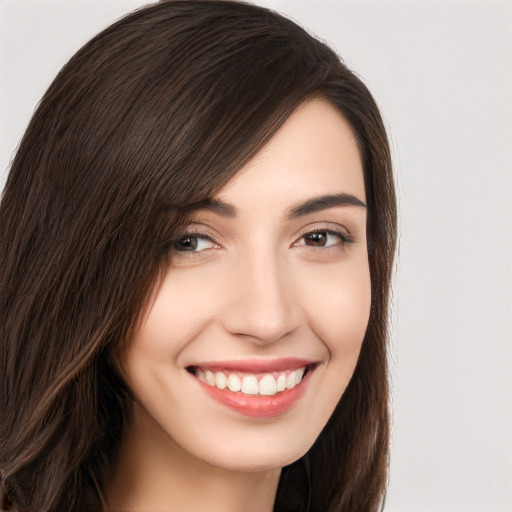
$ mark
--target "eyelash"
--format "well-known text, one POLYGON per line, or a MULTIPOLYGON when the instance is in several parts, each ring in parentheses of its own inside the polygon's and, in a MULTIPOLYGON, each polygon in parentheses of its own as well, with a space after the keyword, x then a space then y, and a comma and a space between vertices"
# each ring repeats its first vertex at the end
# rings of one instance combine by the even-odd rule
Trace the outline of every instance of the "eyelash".
POLYGON ((174 251, 183 254, 187 253, 190 254, 196 254, 206 249, 198 250, 180 250, 176 248, 176 245, 187 239, 206 240, 210 242, 215 245, 218 245, 212 237, 203 233, 189 232, 190 233, 185 233, 181 235, 173 241, 171 245, 174 251))
MULTIPOLYGON (((294 242, 293 246, 299 246, 312 247, 316 249, 328 249, 333 246, 338 245, 342 245, 353 243, 354 239, 346 233, 330 229, 314 229, 301 235, 298 241, 294 242), (314 236, 313 235, 324 235, 335 237, 340 240, 340 244, 333 244, 326 246, 319 245, 317 246, 313 245, 301 244, 297 242, 304 240, 308 237, 314 236)), ((206 234, 197 232, 190 232, 180 235, 171 245, 175 252, 182 254, 188 253, 188 255, 201 253, 202 251, 210 249, 211 247, 203 249, 197 250, 197 245, 191 250, 180 250, 175 246, 188 238, 198 240, 206 240, 218 246, 217 242, 210 236, 206 234)))
MULTIPOLYGON (((350 244, 354 242, 354 239, 348 234, 343 232, 330 229, 315 229, 303 234, 302 234, 299 240, 302 240, 315 234, 328 235, 338 238, 340 241, 340 245, 350 244)), ((308 247, 317 247, 321 249, 326 247, 324 246, 313 246, 308 247)), ((293 244, 297 246, 297 242, 293 244)), ((338 245, 337 243, 333 245, 338 245)))

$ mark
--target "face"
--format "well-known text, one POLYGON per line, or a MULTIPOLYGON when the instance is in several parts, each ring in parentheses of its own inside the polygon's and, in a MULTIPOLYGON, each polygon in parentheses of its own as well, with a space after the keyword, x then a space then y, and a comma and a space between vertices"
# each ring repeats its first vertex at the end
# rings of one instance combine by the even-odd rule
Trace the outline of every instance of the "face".
POLYGON ((209 206, 194 213, 185 232, 172 243, 172 261, 132 339, 124 361, 124 375, 136 398, 135 414, 140 423, 150 423, 159 433, 157 437, 188 456, 228 470, 257 471, 282 467, 300 458, 313 444, 333 412, 354 371, 368 321, 371 300, 366 238, 365 192, 361 160, 352 131, 337 110, 325 101, 315 100, 303 104, 282 127, 266 147, 221 190, 209 206))

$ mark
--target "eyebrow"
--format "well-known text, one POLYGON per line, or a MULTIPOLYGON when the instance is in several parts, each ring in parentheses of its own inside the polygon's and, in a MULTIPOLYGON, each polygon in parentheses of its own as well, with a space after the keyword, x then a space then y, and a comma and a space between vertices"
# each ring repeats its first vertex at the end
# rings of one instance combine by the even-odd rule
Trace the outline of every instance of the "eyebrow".
POLYGON ((354 206, 366 208, 366 204, 355 196, 350 194, 340 193, 341 194, 326 195, 312 198, 304 202, 291 207, 287 212, 286 219, 289 220, 334 207, 339 207, 354 206))
MULTIPOLYGON (((342 207, 353 206, 366 208, 366 204, 355 196, 351 194, 341 193, 338 194, 326 195, 315 197, 291 207, 286 211, 285 219, 289 220, 334 207, 342 207)), ((196 204, 193 210, 205 210, 210 211, 224 217, 237 218, 238 212, 236 207, 219 199, 210 199, 196 204)))
POLYGON ((206 210, 210 211, 224 217, 236 218, 238 214, 238 210, 234 206, 227 203, 219 199, 208 199, 200 204, 197 209, 206 210))

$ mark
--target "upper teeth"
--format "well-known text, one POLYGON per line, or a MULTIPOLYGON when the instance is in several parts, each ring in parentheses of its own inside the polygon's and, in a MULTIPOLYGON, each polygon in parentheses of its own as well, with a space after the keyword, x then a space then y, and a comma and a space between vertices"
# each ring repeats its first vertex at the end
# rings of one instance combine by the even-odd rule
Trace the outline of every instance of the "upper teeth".
POLYGON ((196 376, 202 381, 213 387, 221 389, 227 388, 233 392, 239 392, 249 395, 257 395, 272 396, 287 389, 291 389, 301 382, 306 368, 304 367, 292 371, 278 372, 262 374, 248 374, 226 373, 222 371, 215 371, 196 369, 196 376))

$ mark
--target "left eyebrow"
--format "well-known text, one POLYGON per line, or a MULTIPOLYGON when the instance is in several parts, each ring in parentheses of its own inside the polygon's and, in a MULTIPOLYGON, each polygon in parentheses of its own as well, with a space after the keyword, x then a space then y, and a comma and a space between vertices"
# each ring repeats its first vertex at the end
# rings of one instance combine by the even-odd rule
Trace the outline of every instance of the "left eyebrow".
POLYGON ((286 215, 286 220, 290 220, 299 217, 307 215, 330 208, 340 206, 354 206, 366 208, 366 203, 351 194, 339 193, 341 194, 326 195, 313 198, 289 208, 286 215))

